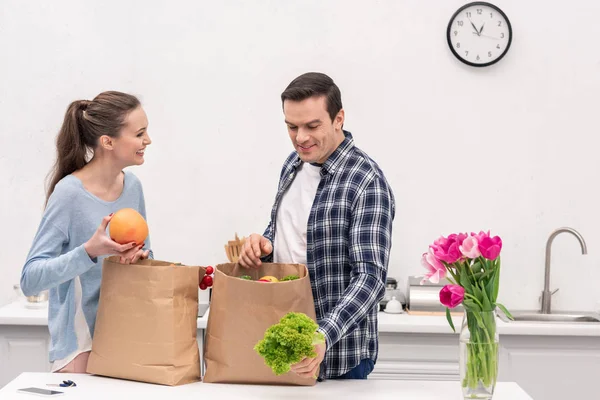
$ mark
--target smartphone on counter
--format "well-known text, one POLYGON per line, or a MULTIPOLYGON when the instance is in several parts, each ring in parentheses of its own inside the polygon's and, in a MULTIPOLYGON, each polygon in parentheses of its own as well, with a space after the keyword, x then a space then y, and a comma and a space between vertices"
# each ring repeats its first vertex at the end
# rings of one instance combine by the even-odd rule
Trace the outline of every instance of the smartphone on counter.
POLYGON ((31 394, 41 396, 56 396, 64 394, 64 392, 53 390, 38 388, 32 387, 28 387, 30 388, 26 388, 18 389, 17 391, 18 393, 31 394))

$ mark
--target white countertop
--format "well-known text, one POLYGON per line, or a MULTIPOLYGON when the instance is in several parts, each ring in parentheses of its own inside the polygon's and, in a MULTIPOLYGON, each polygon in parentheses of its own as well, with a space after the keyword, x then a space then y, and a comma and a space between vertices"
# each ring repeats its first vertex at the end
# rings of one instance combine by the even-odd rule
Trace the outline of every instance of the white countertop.
MULTIPOLYGON (((172 387, 79 374, 24 373, 0 390, 0 398, 7 400, 39 399, 41 397, 19 393, 17 389, 29 387, 48 388, 46 384, 69 379, 74 381, 78 386, 70 388, 49 388, 65 393, 58 398, 84 399, 88 400, 125 399, 133 398, 146 400, 157 399, 164 400, 169 398, 181 400, 190 399, 230 398, 257 399, 328 399, 372 399, 449 400, 463 400, 459 382, 379 380, 330 380, 319 383, 313 387, 251 385, 209 384, 200 382, 176 387, 172 387)), ((531 400, 530 396, 514 382, 499 382, 496 388, 493 400, 531 400)))
MULTIPOLYGON (((497 330, 500 335, 522 335, 545 336, 595 336, 600 337, 600 323, 559 323, 537 322, 505 322, 497 317, 497 330)), ((384 312, 380 312, 378 316, 379 328, 380 333, 392 332, 401 333, 423 333, 446 334, 454 334, 447 321, 445 316, 411 315, 405 313, 401 314, 388 314, 384 312)), ((453 322, 458 334, 462 321, 462 317, 453 317, 453 322)))
MULTIPOLYGON (((524 335, 547 336, 595 336, 600 337, 600 324, 588 323, 573 323, 507 322, 497 319, 499 335, 524 335)), ((403 314, 390 314, 379 312, 379 333, 417 333, 454 334, 444 316, 427 316, 403 314)), ((42 326, 47 325, 47 308, 41 309, 27 309, 22 303, 14 302, 0 308, 0 325, 32 325, 42 326)), ((198 329, 205 329, 210 309, 197 322, 198 329)), ((454 317, 453 321, 456 329, 460 330, 461 317, 454 317)))
POLYGON ((25 302, 15 301, 0 308, 0 325, 18 325, 39 326, 48 324, 48 311, 47 302, 45 307, 37 309, 26 308, 25 302))
MULTIPOLYGON (((42 326, 47 326, 48 322, 48 311, 47 302, 45 307, 36 309, 27 308, 23 302, 15 301, 0 308, 0 325, 42 326)), ((208 318, 208 310, 197 322, 198 329, 205 329, 208 318)))

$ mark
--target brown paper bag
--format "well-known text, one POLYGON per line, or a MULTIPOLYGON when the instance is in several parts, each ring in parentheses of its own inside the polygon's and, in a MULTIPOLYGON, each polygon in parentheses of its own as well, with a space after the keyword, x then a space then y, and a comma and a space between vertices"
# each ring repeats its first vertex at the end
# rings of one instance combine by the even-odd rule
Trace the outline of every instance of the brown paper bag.
POLYGON ((91 352, 87 368, 88 373, 118 378, 168 385, 177 385, 198 381, 200 377, 199 351, 197 341, 198 285, 205 273, 204 267, 176 266, 168 262, 153 260, 143 260, 131 265, 120 264, 117 257, 110 257, 104 260, 99 304, 91 352))
POLYGON ((267 328, 276 323, 288 312, 301 312, 316 320, 314 302, 307 269, 303 264, 288 264, 263 263, 259 269, 246 269, 237 264, 219 264, 215 269, 214 284, 207 326, 204 355, 206 364, 205 382, 218 383, 247 383, 268 384, 315 385, 315 379, 302 378, 292 372, 278 376, 266 365, 263 358, 255 352, 254 347, 263 337, 267 328), (299 280, 275 283, 267 283, 238 279, 243 275, 250 275, 255 281, 263 276, 270 275, 280 279, 286 275, 299 275, 299 280))

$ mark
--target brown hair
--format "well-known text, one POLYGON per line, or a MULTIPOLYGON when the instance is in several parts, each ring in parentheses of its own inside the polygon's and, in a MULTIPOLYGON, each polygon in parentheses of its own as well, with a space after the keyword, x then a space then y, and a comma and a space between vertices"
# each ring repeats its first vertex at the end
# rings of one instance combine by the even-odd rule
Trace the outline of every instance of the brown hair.
POLYGON ((47 191, 46 202, 53 192, 57 183, 66 176, 84 167, 89 160, 90 153, 96 148, 99 138, 104 135, 112 137, 118 137, 129 112, 140 106, 140 102, 135 96, 115 91, 106 91, 95 97, 92 101, 84 100, 78 100, 71 103, 66 112, 63 123, 56 140, 57 158, 50 175, 47 191))
POLYGON ((339 88, 330 77, 322 73, 310 72, 299 76, 291 82, 281 95, 282 105, 286 100, 297 101, 301 101, 314 96, 326 96, 326 101, 327 111, 332 121, 333 121, 338 113, 342 108, 341 93, 339 88))

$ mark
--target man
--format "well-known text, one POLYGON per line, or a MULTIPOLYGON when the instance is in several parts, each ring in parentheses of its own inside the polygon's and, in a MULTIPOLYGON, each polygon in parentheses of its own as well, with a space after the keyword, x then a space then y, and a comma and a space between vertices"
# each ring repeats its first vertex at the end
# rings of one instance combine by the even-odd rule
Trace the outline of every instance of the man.
POLYGON ((320 365, 319 379, 334 378, 365 379, 373 369, 378 350, 377 307, 384 294, 395 209, 393 193, 377 164, 355 145, 352 135, 343 129, 345 113, 342 107, 340 90, 329 76, 319 73, 306 73, 293 80, 281 96, 286 125, 295 150, 284 163, 270 222, 263 236, 253 233, 245 242, 239 262, 244 267, 259 268, 261 261, 305 264, 309 272, 319 330, 325 335, 326 343, 315 346, 317 357, 305 359, 292 367, 292 371, 303 377, 313 377, 320 365))

